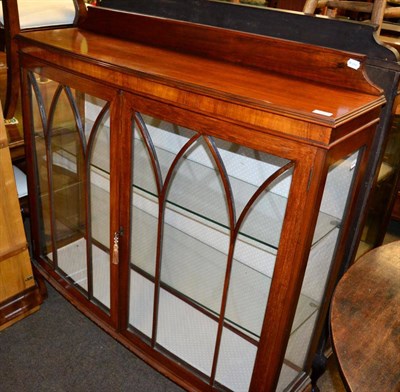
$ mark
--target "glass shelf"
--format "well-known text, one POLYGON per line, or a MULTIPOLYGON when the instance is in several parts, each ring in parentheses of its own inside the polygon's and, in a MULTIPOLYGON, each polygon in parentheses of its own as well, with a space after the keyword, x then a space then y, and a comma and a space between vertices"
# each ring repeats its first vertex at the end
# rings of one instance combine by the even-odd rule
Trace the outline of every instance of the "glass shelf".
MULTIPOLYGON (((174 179, 174 188, 179 189, 179 193, 175 192, 173 201, 167 199, 168 203, 189 213, 200 217, 205 220, 222 228, 228 230, 227 219, 227 211, 220 208, 210 201, 217 199, 224 191, 219 181, 217 184, 215 170, 197 162, 186 160, 184 171, 179 178, 174 179), (199 196, 196 200, 196 209, 186 207, 189 203, 193 204, 193 200, 187 200, 194 194, 199 196), (212 184, 206 189, 203 184, 212 184)), ((264 192, 260 201, 256 202, 249 217, 245 219, 241 232, 242 236, 248 239, 253 245, 258 244, 269 248, 268 251, 275 254, 278 247, 281 229, 287 202, 287 198, 276 193, 271 191, 264 192)), ((235 197, 236 211, 242 211, 248 200, 259 187, 237 178, 229 176, 230 183, 235 197)), ((318 242, 340 223, 336 217, 320 212, 318 223, 314 234, 313 243, 318 242)), ((134 187, 156 197, 154 182, 154 177, 149 176, 145 170, 136 170, 134 187)), ((155 147, 161 170, 164 174, 168 170, 170 163, 174 158, 174 154, 156 146, 155 147)), ((140 140, 135 139, 135 167, 143 167, 148 160, 145 150, 140 140)))
MULTIPOLYGON (((165 285, 214 314, 218 315, 220 310, 222 286, 225 278, 227 254, 208 243, 204 243, 204 238, 215 238, 216 232, 195 238, 187 233, 185 220, 188 219, 167 208, 164 232, 161 278, 165 285), (167 222, 174 222, 174 227, 167 222), (203 283, 207 281, 207 288, 203 283)), ((258 338, 260 332, 270 285, 271 277, 234 258, 228 304, 226 314, 227 321, 248 335, 258 338)), ((142 208, 134 205, 133 218, 137 224, 133 226, 132 263, 147 275, 154 276, 154 264, 148 261, 154 260, 154 245, 156 241, 157 215, 144 212, 143 205, 136 192, 134 198, 142 208)), ((293 326, 293 330, 297 330, 304 320, 308 319, 317 309, 318 304, 310 298, 301 296, 302 310, 293 326)), ((263 262, 273 264, 274 258, 269 256, 263 251, 255 249, 263 262)), ((193 229, 199 233, 203 231, 216 230, 209 226, 200 228, 201 223, 196 221, 198 227, 193 229)), ((216 243, 222 243, 217 239, 216 243)))

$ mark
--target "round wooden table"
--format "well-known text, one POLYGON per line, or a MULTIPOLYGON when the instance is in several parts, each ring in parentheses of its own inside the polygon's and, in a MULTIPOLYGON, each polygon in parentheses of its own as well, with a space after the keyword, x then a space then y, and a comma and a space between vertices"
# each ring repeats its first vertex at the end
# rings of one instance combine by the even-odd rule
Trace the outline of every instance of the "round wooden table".
POLYGON ((331 324, 333 345, 344 380, 351 391, 357 392, 380 391, 378 392, 400 391, 400 240, 372 250, 363 256, 344 274, 337 287, 332 300, 331 313, 331 324))

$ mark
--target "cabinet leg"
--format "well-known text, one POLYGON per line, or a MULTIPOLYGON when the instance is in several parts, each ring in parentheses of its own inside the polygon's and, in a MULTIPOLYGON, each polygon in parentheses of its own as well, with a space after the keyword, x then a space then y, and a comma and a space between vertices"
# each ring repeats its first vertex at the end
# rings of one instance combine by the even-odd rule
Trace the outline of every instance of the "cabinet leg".
POLYGON ((310 375, 311 381, 312 392, 321 392, 317 384, 318 379, 324 374, 327 368, 327 363, 328 359, 325 355, 325 353, 330 334, 329 322, 329 318, 326 317, 323 330, 320 339, 319 344, 312 363, 311 376, 310 375))
POLYGON ((311 380, 312 392, 320 392, 320 390, 317 384, 318 379, 323 375, 326 370, 327 366, 327 359, 323 353, 324 352, 318 352, 315 356, 312 365, 311 380))
POLYGON ((39 290, 39 292, 43 300, 48 298, 48 293, 44 278, 42 277, 40 273, 37 269, 35 265, 32 262, 32 268, 34 277, 39 290))

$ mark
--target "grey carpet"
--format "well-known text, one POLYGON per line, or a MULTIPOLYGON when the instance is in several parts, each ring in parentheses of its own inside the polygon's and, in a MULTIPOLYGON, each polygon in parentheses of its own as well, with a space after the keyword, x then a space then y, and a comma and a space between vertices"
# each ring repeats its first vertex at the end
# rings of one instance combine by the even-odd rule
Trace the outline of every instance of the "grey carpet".
POLYGON ((49 295, 39 311, 0 332, 0 392, 122 392, 140 392, 144 391, 159 392, 171 392, 183 390, 151 368, 84 316, 54 290, 49 286, 49 295))

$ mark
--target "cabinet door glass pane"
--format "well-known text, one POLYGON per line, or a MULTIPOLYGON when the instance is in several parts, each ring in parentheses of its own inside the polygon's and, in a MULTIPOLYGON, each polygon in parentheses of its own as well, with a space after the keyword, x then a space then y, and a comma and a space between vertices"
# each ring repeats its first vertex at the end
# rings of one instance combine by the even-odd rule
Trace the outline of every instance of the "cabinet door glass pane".
POLYGON ((39 220, 42 249, 41 253, 51 266, 90 299, 108 309, 110 300, 109 269, 109 166, 109 123, 108 104, 102 100, 58 83, 45 77, 39 69, 29 75, 32 94, 33 129, 35 156, 37 162, 38 198, 41 214, 39 220))
POLYGON ((88 141, 87 152, 87 159, 89 167, 89 192, 91 253, 89 256, 91 261, 92 273, 88 275, 92 280, 93 299, 98 301, 108 309, 110 306, 110 269, 109 250, 110 204, 110 123, 108 106, 105 105, 105 102, 97 98, 86 96, 85 103, 85 117, 86 121, 85 132, 88 141))
POLYGON ((284 159, 211 137, 149 116, 136 114, 134 118, 131 267, 129 323, 131 330, 139 334, 151 345, 171 354, 209 378, 211 384, 218 383, 234 389, 249 385, 269 291, 294 164, 284 159), (239 361, 232 361, 235 353, 243 358, 239 361), (237 373, 236 382, 230 375, 237 373))
MULTIPOLYGON (((32 110, 32 115, 34 134, 34 143, 37 173, 36 173, 39 193, 37 202, 39 207, 37 210, 40 215, 39 219, 40 243, 40 253, 46 255, 50 253, 52 248, 51 237, 50 204, 49 193, 49 182, 47 168, 47 151, 45 135, 45 128, 47 128, 47 123, 48 107, 45 107, 45 101, 48 105, 48 101, 43 98, 43 88, 38 88, 43 81, 40 75, 35 72, 29 75, 31 80, 32 110)), ((51 259, 47 260, 51 263, 51 259)))

